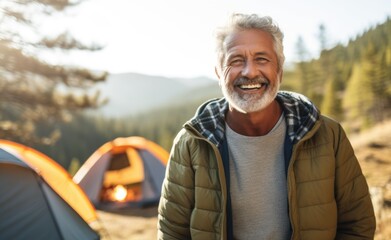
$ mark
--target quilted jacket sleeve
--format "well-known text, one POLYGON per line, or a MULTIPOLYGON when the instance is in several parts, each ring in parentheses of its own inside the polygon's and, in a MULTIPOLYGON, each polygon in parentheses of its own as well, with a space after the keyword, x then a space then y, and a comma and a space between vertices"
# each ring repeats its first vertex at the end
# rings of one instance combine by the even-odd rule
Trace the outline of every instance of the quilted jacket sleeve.
POLYGON ((373 239, 375 231, 376 225, 375 217, 366 179, 362 173, 359 163, 355 155, 351 145, 344 131, 340 125, 338 125, 339 129, 334 132, 334 145, 336 161, 336 174, 335 185, 338 214, 337 239, 373 239))
POLYGON ((173 147, 171 151, 162 188, 162 192, 158 212, 158 239, 190 239, 190 217, 194 204, 194 173, 191 165, 190 150, 186 140, 188 135, 181 131, 174 141, 173 147))

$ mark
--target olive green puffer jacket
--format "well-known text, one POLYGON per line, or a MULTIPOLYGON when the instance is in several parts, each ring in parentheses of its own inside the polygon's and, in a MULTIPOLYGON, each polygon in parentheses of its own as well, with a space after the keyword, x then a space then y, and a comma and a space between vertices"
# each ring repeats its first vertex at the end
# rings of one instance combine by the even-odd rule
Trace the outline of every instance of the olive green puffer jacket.
MULTIPOLYGON (((367 184, 352 148, 341 126, 334 121, 323 116, 319 116, 310 129, 300 140, 293 144, 292 153, 288 167, 287 175, 289 214, 292 230, 292 239, 314 240, 333 239, 373 239, 375 228, 375 218, 367 184)), ((188 122, 175 139, 171 153, 162 190, 162 194, 159 206, 158 227, 158 239, 193 239, 210 240, 227 239, 227 214, 226 210, 227 200, 227 188, 222 158, 219 150, 213 140, 208 139, 188 122)))

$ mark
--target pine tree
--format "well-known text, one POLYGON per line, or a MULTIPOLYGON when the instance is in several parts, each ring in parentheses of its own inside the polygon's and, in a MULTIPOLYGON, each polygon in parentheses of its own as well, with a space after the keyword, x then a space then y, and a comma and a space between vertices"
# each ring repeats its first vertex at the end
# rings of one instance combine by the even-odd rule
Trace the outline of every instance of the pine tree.
POLYGON ((98 107, 103 103, 98 92, 92 93, 87 93, 87 89, 97 82, 105 80, 107 73, 95 73, 87 69, 68 66, 51 64, 38 57, 39 51, 51 51, 60 50, 64 52, 74 50, 92 51, 102 49, 98 46, 86 46, 75 39, 68 33, 63 33, 53 37, 44 36, 37 27, 38 16, 43 18, 47 21, 69 8, 75 6, 81 2, 58 0, 2 0, 0 4, 0 85, 1 92, 0 97, 0 138, 6 138, 22 142, 32 142, 51 143, 60 136, 58 131, 49 132, 44 137, 38 134, 36 127, 38 122, 51 122, 59 120, 65 120, 70 117, 72 112, 85 109, 98 107))
POLYGON ((320 48, 320 52, 327 49, 328 47, 328 41, 326 27, 324 24, 320 24, 318 28, 318 36, 320 48))
POLYGON ((305 44, 304 39, 300 36, 297 41, 296 44, 296 49, 298 57, 298 61, 296 65, 300 75, 300 85, 299 92, 307 96, 309 95, 310 88, 309 83, 309 74, 308 63, 305 61, 308 61, 309 55, 308 51, 305 44))
POLYGON ((343 100, 343 106, 347 121, 352 122, 352 126, 358 129, 364 128, 370 125, 373 121, 372 122, 371 110, 374 104, 375 95, 371 89, 371 80, 365 73, 365 72, 360 64, 355 64, 353 68, 353 72, 351 77, 349 80, 345 94, 343 100))
POLYGON ((340 121, 341 119, 341 111, 342 113, 341 104, 341 100, 339 97, 339 92, 337 80, 334 78, 329 78, 326 84, 325 88, 325 92, 321 107, 321 112, 326 115, 330 117, 340 121))
POLYGON ((374 101, 371 106, 370 113, 374 122, 377 122, 382 120, 386 117, 387 111, 383 111, 387 108, 390 97, 387 92, 387 85, 391 79, 387 78, 387 70, 386 55, 384 51, 380 52, 378 48, 379 45, 374 42, 376 41, 371 41, 368 45, 363 54, 363 59, 361 60, 363 71, 364 76, 370 80, 370 88, 366 89, 369 91, 372 91, 374 96, 374 101))

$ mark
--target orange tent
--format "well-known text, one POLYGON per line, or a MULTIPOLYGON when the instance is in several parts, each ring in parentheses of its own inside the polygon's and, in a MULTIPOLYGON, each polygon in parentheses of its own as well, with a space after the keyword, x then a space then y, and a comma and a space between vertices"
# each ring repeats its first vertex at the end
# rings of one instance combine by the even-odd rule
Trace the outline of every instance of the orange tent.
POLYGON ((99 148, 91 155, 74 176, 74 180, 85 192, 95 206, 99 208, 110 208, 131 207, 135 206, 139 207, 158 203, 160 197, 161 187, 164 177, 169 154, 161 147, 157 144, 142 137, 129 137, 127 138, 117 138, 112 141, 106 143, 99 148))
POLYGON ((2 197, 0 199, 0 238, 13 239, 24 239, 28 238, 41 239, 99 239, 99 235, 90 228, 87 223, 92 224, 96 224, 97 217, 95 209, 85 194, 79 186, 74 183, 70 175, 56 162, 47 156, 29 147, 13 142, 5 140, 0 140, 0 189, 2 197))

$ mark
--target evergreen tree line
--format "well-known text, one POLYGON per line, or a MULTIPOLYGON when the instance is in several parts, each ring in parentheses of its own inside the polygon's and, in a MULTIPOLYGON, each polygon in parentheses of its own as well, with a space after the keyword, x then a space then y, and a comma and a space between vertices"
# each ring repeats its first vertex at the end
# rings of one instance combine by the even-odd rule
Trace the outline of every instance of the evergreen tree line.
POLYGON ((359 131, 390 117, 391 111, 391 21, 389 17, 385 22, 374 27, 354 39, 350 40, 346 47, 341 44, 339 44, 332 48, 322 50, 319 58, 309 60, 297 63, 295 68, 291 74, 288 82, 292 88, 306 95, 319 106, 322 113, 331 117, 339 121, 348 123, 347 128, 348 131, 359 131))

